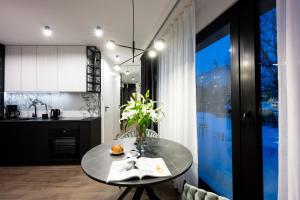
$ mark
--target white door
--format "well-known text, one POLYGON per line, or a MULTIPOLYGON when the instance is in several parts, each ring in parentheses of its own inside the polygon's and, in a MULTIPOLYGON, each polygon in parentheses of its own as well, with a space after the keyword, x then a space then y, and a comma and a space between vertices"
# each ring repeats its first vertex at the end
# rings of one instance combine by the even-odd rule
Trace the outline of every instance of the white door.
POLYGON ((115 73, 109 65, 108 63, 103 60, 102 61, 102 67, 103 71, 102 72, 103 76, 102 97, 101 109, 102 117, 102 142, 108 142, 114 139, 116 135, 120 132, 120 127, 119 122, 120 116, 119 111, 120 97, 120 78, 119 74, 115 73))
POLYGON ((19 46, 7 46, 5 52, 5 91, 20 91, 21 89, 21 47, 19 46))
POLYGON ((55 46, 38 46, 37 49, 37 91, 58 91, 58 72, 57 51, 57 47, 55 46))
POLYGON ((70 92, 86 92, 86 47, 84 46, 59 46, 58 49, 58 89, 59 91, 70 92))
POLYGON ((21 57, 21 61, 22 65, 21 69, 21 90, 24 91, 36 91, 37 87, 36 89, 37 83, 36 85, 37 75, 37 61, 36 50, 36 46, 22 46, 21 49, 22 54, 21 57))

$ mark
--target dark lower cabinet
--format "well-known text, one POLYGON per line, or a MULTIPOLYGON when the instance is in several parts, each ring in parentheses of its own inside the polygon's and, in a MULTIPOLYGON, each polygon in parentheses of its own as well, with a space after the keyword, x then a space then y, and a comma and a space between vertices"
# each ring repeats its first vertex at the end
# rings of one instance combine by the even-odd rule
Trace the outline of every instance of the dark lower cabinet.
POLYGON ((0 153, 0 163, 23 163, 27 161, 35 162, 40 161, 44 161, 47 159, 48 151, 47 144, 48 146, 47 137, 47 128, 44 124, 20 123, 6 123, 1 125, 0 153))
POLYGON ((0 142, 0 164, 3 165, 38 164, 64 164, 79 163, 83 155, 91 148, 101 143, 100 124, 100 118, 96 118, 92 120, 54 122, 56 121, 44 122, 0 122, 0 133, 1 137, 0 142))

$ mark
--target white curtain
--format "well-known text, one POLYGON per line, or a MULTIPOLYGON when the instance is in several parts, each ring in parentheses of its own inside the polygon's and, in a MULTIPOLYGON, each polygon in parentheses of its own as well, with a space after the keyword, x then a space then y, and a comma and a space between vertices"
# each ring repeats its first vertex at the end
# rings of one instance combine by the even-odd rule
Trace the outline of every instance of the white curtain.
MULTIPOLYGON (((192 184, 197 185, 198 178, 197 171, 197 143, 196 120, 196 96, 195 73, 195 13, 194 4, 192 1, 188 6, 187 4, 173 22, 167 29, 166 34, 162 36, 166 43, 166 49, 159 55, 159 70, 158 74, 159 78, 158 85, 158 100, 164 106, 165 117, 159 125, 159 131, 160 137, 172 140, 186 146, 192 153, 194 161, 192 168, 187 172, 183 178, 192 184)), ((177 182, 178 189, 180 189, 182 182, 177 182)))
POLYGON ((300 20, 300 0, 277 0, 277 19, 278 41, 278 47, 279 93, 279 181, 278 179, 279 187, 278 200, 300 200, 300 20))

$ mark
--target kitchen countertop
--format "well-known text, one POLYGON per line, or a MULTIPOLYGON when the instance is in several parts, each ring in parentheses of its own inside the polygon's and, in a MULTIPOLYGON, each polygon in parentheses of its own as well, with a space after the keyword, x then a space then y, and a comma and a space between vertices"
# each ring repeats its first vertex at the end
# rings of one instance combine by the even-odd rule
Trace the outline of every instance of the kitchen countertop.
POLYGON ((11 119, 0 119, 0 123, 5 122, 13 123, 18 122, 25 122, 23 123, 30 122, 67 122, 71 121, 75 122, 82 121, 88 121, 86 122, 92 121, 100 117, 62 117, 57 120, 56 119, 52 119, 48 118, 49 119, 35 118, 29 118, 11 119))

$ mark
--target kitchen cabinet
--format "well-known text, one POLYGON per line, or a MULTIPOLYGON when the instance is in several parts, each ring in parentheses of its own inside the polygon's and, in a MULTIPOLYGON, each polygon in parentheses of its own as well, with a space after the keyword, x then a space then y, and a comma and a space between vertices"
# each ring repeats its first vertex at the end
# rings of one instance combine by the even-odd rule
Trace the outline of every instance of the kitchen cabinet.
POLYGON ((37 91, 48 91, 46 92, 58 91, 58 54, 57 47, 55 46, 37 46, 37 91))
POLYGON ((8 123, 3 123, 1 125, 1 139, 0 141, 1 145, 0 147, 1 151, 0 156, 1 154, 1 162, 9 163, 13 163, 15 162, 19 163, 23 163, 27 161, 36 162, 46 162, 48 155, 48 149, 47 144, 48 146, 47 138, 48 138, 46 125, 41 123, 33 125, 33 123, 23 124, 25 123, 16 123, 12 124, 8 123))
POLYGON ((12 92, 21 90, 21 47, 19 46, 7 46, 5 50, 5 91, 10 91, 12 92))
POLYGON ((21 91, 36 91, 37 87, 37 50, 36 46, 22 46, 21 49, 21 91))
POLYGON ((5 67, 5 91, 10 92, 24 91, 39 92, 53 92, 57 91, 66 92, 86 92, 86 86, 87 82, 86 77, 86 46, 6 46, 5 67))
POLYGON ((86 47, 84 46, 58 46, 58 89, 59 91, 68 92, 85 92, 86 90, 86 47))
POLYGON ((40 119, 32 120, 0 120, 0 165, 12 165, 35 164, 63 164, 80 163, 81 158, 88 150, 101 143, 101 121, 99 117, 94 118, 77 119, 45 120, 40 119))

